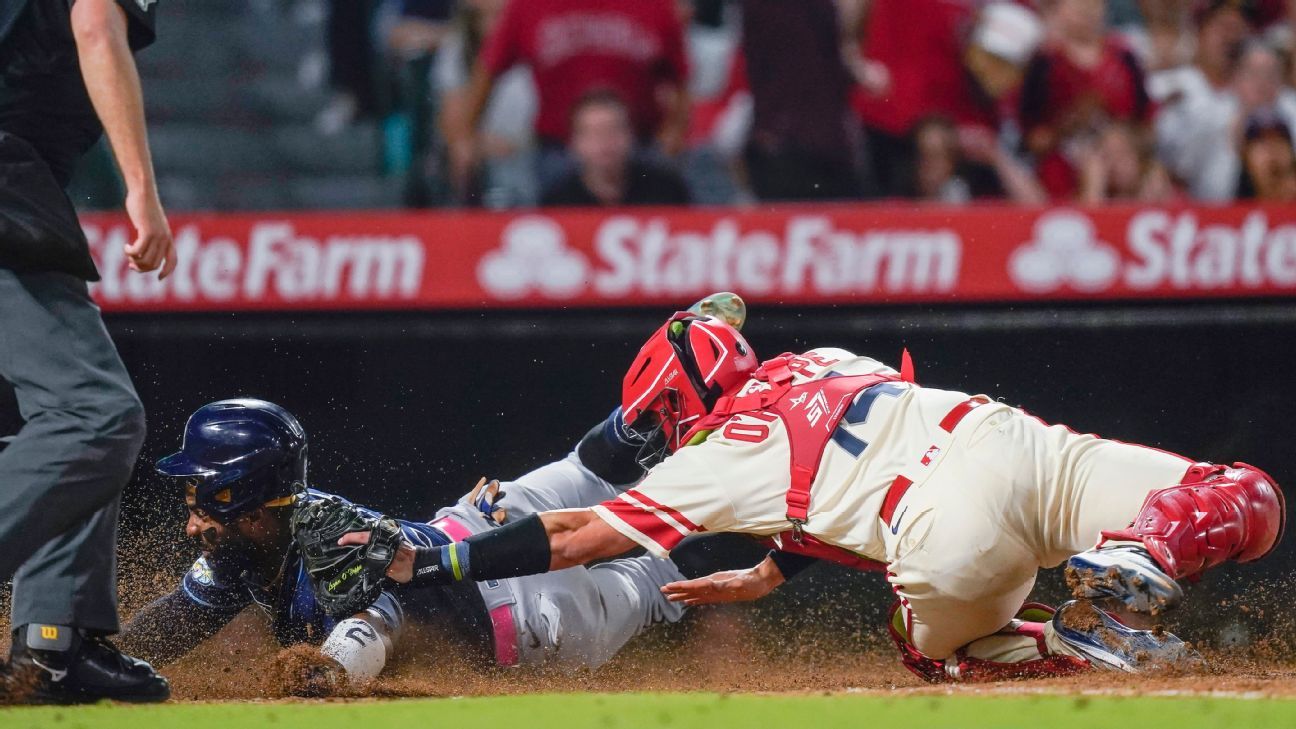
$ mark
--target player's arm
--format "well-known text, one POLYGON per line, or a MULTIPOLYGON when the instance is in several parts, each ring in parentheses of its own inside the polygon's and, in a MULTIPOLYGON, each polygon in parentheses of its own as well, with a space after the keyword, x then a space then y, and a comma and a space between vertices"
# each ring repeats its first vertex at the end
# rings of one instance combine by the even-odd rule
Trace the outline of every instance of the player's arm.
POLYGON ((241 609, 218 608, 198 603, 179 586, 176 590, 154 601, 135 613, 116 639, 125 652, 156 664, 165 664, 177 660, 214 635, 232 619, 241 609))
POLYGON ((130 46, 127 13, 113 0, 77 0, 71 7, 71 22, 82 75, 90 98, 107 135, 127 189, 126 209, 138 236, 125 249, 132 269, 143 272, 152 271, 162 266, 160 277, 165 278, 176 266, 173 238, 159 198, 147 137, 140 81, 130 46))
POLYGON ((335 661, 350 679, 371 680, 379 675, 394 652, 394 647, 399 637, 403 620, 403 611, 397 599, 389 592, 384 592, 375 603, 365 610, 337 624, 321 646, 320 650, 323 655, 335 661))
POLYGON ((722 571, 700 578, 669 583, 661 588, 668 600, 682 603, 690 607, 699 605, 751 601, 765 596, 782 584, 818 561, 814 558, 773 550, 757 565, 748 569, 722 571))
MULTIPOLYGON (((531 516, 455 543, 442 546, 416 547, 407 542, 401 544, 387 570, 387 576, 398 583, 443 584, 465 580, 478 581, 509 578, 554 571, 624 554, 639 545, 614 529, 588 509, 547 512, 531 516)), ((369 543, 370 532, 351 532, 339 539, 339 545, 360 545, 369 543)))

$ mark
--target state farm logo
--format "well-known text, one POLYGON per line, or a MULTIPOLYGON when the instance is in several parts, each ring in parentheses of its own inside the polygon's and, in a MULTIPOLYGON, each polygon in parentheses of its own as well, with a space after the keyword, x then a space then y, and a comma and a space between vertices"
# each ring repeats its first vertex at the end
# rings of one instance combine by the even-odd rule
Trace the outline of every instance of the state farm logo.
POLYGON ((739 290, 751 295, 838 295, 878 293, 904 295, 951 291, 958 282, 963 244, 959 235, 948 229, 855 229, 839 226, 828 215, 795 215, 772 227, 744 227, 738 216, 721 216, 705 227, 674 227, 672 218, 612 215, 595 226, 587 253, 572 248, 566 231, 553 219, 531 214, 511 222, 501 231, 501 247, 482 256, 477 266, 477 278, 484 290, 503 301, 535 295, 558 299, 587 295, 617 298, 632 295, 688 297, 715 290, 739 290))
POLYGON ((567 248, 565 231, 551 219, 541 216, 527 216, 511 222, 501 234, 502 245, 500 249, 490 252, 481 259, 477 271, 479 283, 487 290, 500 298, 511 299, 521 298, 537 290, 548 297, 565 298, 578 294, 584 286, 588 264, 582 253, 567 248))
POLYGON ((1073 211, 1056 211, 1041 216, 1034 225, 1033 239, 1014 251, 1008 261, 1009 274, 1018 286, 1030 292, 1048 293, 1068 284, 1077 290, 1091 292, 1106 289, 1115 281, 1120 269, 1120 256, 1116 249, 1104 241, 1098 239, 1093 223, 1086 215, 1073 211))
POLYGON ((139 304, 164 301, 185 302, 252 302, 270 299, 286 302, 348 301, 402 301, 417 298, 422 286, 428 246, 414 234, 309 234, 290 221, 270 219, 254 222, 249 229, 228 235, 214 234, 193 223, 178 226, 175 237, 178 265, 168 279, 130 274, 123 248, 133 234, 128 224, 83 226, 103 280, 92 286, 97 299, 106 304, 139 304))

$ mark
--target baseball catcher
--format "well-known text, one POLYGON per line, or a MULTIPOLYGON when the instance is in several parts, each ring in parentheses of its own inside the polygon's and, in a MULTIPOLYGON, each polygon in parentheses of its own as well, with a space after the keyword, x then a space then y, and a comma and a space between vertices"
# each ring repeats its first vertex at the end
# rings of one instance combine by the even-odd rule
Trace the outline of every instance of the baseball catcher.
MULTIPOLYGON (((650 460, 661 460, 637 486, 592 508, 542 513, 448 546, 400 543, 387 574, 406 585, 449 584, 559 570, 642 547, 663 558, 694 533, 729 531, 769 538, 781 551, 753 568, 665 585, 670 600, 687 605, 755 599, 771 591, 813 557, 883 572, 899 599, 892 612, 891 631, 906 667, 931 682, 1067 674, 1092 667, 1130 671, 1196 660, 1187 645, 1168 632, 1132 630, 1105 608, 1152 614, 1174 609, 1183 597, 1179 582, 1226 561, 1252 562, 1274 550, 1284 529, 1284 497, 1273 479, 1252 465, 1200 463, 1168 452, 1077 433, 987 397, 916 385, 907 356, 899 370, 841 349, 818 349, 759 362, 740 333, 719 320, 683 312, 672 317, 644 346, 624 379, 622 413, 644 440, 661 444, 650 460), (1065 563, 1078 599, 1053 610, 1026 602, 1039 570, 1065 563)), ((345 543, 365 543, 369 533, 348 534, 345 543)))

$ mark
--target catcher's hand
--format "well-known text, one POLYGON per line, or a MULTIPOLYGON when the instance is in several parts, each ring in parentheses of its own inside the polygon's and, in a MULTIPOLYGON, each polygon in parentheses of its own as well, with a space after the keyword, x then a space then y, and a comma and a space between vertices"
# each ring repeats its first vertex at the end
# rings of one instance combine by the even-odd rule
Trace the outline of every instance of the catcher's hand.
POLYGON ((318 601, 323 609, 335 618, 348 617, 368 607, 379 597, 384 587, 386 574, 404 541, 400 527, 394 520, 385 517, 373 518, 367 516, 351 503, 337 497, 326 497, 299 506, 293 516, 291 524, 294 539, 300 550, 318 601), (363 544, 341 543, 342 537, 351 532, 366 532, 369 536, 363 544))
POLYGON ((748 569, 717 572, 701 578, 671 582, 660 589, 669 601, 680 602, 689 607, 704 605, 756 600, 768 594, 785 581, 772 560, 768 557, 759 564, 748 569))

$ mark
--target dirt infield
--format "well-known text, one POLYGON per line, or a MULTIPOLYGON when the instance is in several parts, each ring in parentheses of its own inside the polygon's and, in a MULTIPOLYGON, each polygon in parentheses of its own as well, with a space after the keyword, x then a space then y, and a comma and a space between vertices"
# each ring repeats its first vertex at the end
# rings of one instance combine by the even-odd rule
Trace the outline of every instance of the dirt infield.
MULTIPOLYGON (((1197 642, 1208 660, 1205 668, 1193 674, 1132 676, 1097 672, 1063 679, 1032 680, 973 685, 928 685, 901 668, 882 626, 881 599, 860 600, 860 585, 877 587, 856 573, 827 573, 808 589, 796 587, 755 605, 695 610, 679 625, 657 627, 632 642, 606 667, 572 673, 535 669, 482 670, 461 660, 435 635, 409 633, 401 640, 402 648, 380 680, 365 686, 339 686, 312 661, 313 649, 305 646, 283 652, 270 635, 266 618, 253 606, 187 656, 161 669, 171 680, 177 701, 268 700, 323 694, 344 697, 428 697, 509 695, 561 692, 687 691, 789 693, 825 692, 908 693, 1213 693, 1296 697, 1296 623, 1291 582, 1247 583, 1245 572, 1230 568, 1212 583, 1190 587, 1190 600, 1166 625, 1178 635, 1197 642)), ((141 549, 135 544, 134 559, 123 565, 122 606, 124 615, 173 588, 182 569, 161 560, 140 564, 138 554, 177 554, 174 549, 141 549)), ((1041 580, 1040 598, 1055 605, 1066 596, 1060 580, 1041 580)), ((0 622, 0 649, 7 649, 8 628, 0 622)))
MULTIPOLYGON (((379 681, 369 685, 343 688, 336 694, 343 697, 421 697, 510 695, 553 692, 688 691, 790 693, 820 692, 911 693, 1112 693, 1116 694, 1219 693, 1234 695, 1296 696, 1296 662, 1287 656, 1265 655, 1265 648, 1208 652, 1208 667, 1196 674, 1133 676, 1098 672, 1069 678, 966 685, 928 685, 903 669, 888 646, 876 645, 862 651, 840 652, 818 646, 802 649, 798 654, 759 648, 742 623, 717 610, 683 627, 678 636, 660 630, 629 646, 617 659, 597 670, 568 673, 531 669, 481 670, 465 665, 425 638, 413 641, 379 681)), ((293 692, 284 672, 285 665, 301 667, 304 650, 277 650, 259 614, 249 611, 198 650, 166 669, 179 701, 280 699, 293 692)))

